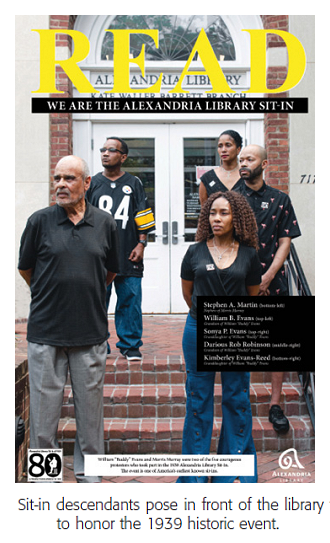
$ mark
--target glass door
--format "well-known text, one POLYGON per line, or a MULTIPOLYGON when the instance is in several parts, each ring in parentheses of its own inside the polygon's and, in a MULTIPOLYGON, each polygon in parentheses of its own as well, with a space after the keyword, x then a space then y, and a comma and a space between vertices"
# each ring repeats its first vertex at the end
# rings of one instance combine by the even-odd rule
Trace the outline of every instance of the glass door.
POLYGON ((217 150, 217 144, 219 136, 226 129, 236 129, 245 140, 245 122, 234 124, 223 123, 180 124, 171 125, 170 134, 171 145, 170 150, 171 155, 170 164, 170 205, 171 247, 170 265, 171 288, 171 312, 178 313, 187 311, 187 307, 182 297, 181 288, 180 271, 182 259, 189 245, 194 242, 200 208, 198 195, 199 183, 197 176, 197 168, 209 168, 217 166, 219 162, 217 150))

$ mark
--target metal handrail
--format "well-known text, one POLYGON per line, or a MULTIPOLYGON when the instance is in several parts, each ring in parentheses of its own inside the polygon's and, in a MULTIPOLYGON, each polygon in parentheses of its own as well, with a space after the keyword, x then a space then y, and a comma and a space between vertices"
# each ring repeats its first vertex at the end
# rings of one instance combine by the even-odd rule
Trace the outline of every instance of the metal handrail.
POLYGON ((290 255, 287 261, 287 273, 289 288, 289 295, 292 296, 293 295, 292 280, 296 287, 299 296, 312 296, 309 286, 302 267, 295 247, 293 243, 291 243, 290 255))
POLYGON ((307 407, 311 420, 313 427, 315 431, 315 372, 298 372, 298 375, 303 391, 307 407))
MULTIPOLYGON (((298 296, 312 296, 312 294, 307 281, 300 262, 297 252, 293 243, 291 244, 290 254, 285 265, 289 289, 289 295, 293 297, 293 285, 294 283, 298 296)), ((299 380, 301 384, 303 391, 308 411, 311 419, 312 425, 315 431, 315 372, 303 372, 298 372, 299 380)))

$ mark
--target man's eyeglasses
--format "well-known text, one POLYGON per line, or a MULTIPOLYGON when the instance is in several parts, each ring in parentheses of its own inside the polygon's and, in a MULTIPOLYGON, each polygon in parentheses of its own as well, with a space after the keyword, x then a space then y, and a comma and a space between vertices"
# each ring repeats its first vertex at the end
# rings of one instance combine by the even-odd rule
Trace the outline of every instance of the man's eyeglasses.
POLYGON ((105 153, 107 151, 111 153, 118 152, 122 154, 126 154, 125 153, 118 149, 114 148, 108 148, 102 147, 104 148, 100 148, 100 152, 103 153, 105 153))

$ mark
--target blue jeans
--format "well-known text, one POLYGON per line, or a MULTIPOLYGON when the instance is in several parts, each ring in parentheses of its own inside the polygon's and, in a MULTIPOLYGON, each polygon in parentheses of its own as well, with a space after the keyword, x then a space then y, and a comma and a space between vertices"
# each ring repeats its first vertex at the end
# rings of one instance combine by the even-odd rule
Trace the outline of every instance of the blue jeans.
MULTIPOLYGON (((188 315, 183 336, 182 343, 186 367, 186 413, 183 432, 182 454, 192 455, 197 454, 208 455, 210 451, 211 440, 213 427, 214 401, 214 390, 215 372, 197 372, 197 321, 188 315)), ((249 394, 250 376, 249 372, 221 372, 222 386, 222 424, 220 437, 217 450, 218 455, 236 454, 253 454, 255 458, 255 472, 253 476, 239 476, 241 483, 257 483, 257 465, 256 452, 252 436, 252 414, 249 394)), ((180 476, 176 483, 208 483, 208 476, 180 476)), ((211 483, 230 483, 236 480, 236 476, 215 476, 211 478, 211 483)))
MULTIPOLYGON (((116 276, 113 282, 115 286, 117 301, 115 311, 115 325, 117 334, 119 341, 115 344, 123 353, 130 349, 137 349, 143 344, 141 339, 143 330, 142 323, 142 278, 138 277, 134 277, 116 276)), ((111 295, 112 287, 112 283, 107 287, 106 303, 108 308, 111 295)))

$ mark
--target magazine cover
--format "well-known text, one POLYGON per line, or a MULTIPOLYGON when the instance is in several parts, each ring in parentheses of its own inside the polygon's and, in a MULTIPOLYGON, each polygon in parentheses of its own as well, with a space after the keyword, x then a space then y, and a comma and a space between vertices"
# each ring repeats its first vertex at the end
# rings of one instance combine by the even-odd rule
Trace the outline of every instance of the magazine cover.
MULTIPOLYGON (((314 327, 315 260, 314 19, 313 15, 16 15, 16 141, 25 143, 16 156, 16 236, 15 393, 15 483, 57 482, 150 483, 315 483, 315 380, 314 327), (99 369, 90 376, 91 359, 99 369), (108 315, 104 315, 104 297, 107 293, 108 315)), ((23 498, 18 509, 25 510, 32 505, 23 498)), ((287 511, 296 507, 288 497, 287 511)))

